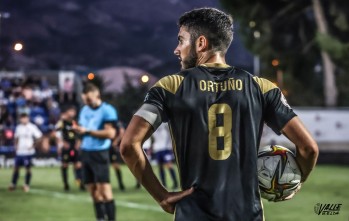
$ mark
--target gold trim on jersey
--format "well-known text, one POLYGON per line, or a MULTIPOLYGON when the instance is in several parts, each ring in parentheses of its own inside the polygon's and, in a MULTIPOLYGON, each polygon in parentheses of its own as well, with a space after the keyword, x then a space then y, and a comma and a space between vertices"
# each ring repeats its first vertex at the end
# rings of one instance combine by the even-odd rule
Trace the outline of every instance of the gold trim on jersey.
POLYGON ((166 76, 159 80, 153 87, 160 87, 173 94, 175 94, 182 82, 184 78, 183 76, 177 75, 168 75, 170 76, 166 76))
POLYGON ((273 89, 277 88, 277 86, 268 80, 263 78, 253 77, 253 78, 258 84, 259 85, 262 92, 264 94, 273 89))
POLYGON ((221 68, 227 68, 232 67, 227 64, 221 63, 205 63, 203 64, 199 65, 202 66, 206 67, 221 68))

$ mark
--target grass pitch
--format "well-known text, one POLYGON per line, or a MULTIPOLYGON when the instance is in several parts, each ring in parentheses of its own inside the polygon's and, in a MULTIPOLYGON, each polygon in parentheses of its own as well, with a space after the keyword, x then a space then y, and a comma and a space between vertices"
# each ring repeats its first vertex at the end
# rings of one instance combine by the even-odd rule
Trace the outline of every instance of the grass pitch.
MULTIPOLYGON (((74 184, 72 169, 69 175, 71 186, 71 191, 67 193, 63 191, 63 188, 59 168, 33 168, 32 190, 28 193, 22 193, 21 187, 24 177, 24 171, 21 171, 21 177, 19 181, 17 190, 13 192, 8 192, 7 188, 11 178, 12 170, 2 168, 0 171, 0 221, 59 221, 63 220, 68 221, 91 221, 95 220, 92 204, 89 195, 85 192, 80 192, 74 184)), ((299 221, 320 220, 349 221, 349 167, 329 166, 322 165, 317 167, 309 179, 303 186, 302 190, 297 194, 295 198, 287 202, 273 203, 264 201, 265 216, 267 221, 280 221, 295 220, 299 221), (343 204, 338 215, 317 215, 314 211, 314 206, 318 203, 328 203, 343 204)), ((124 179, 127 188, 125 192, 120 192, 117 187, 114 172, 111 170, 111 178, 117 205, 117 221, 169 221, 173 220, 173 216, 162 211, 162 210, 144 189, 138 190, 135 189, 135 180, 126 167, 122 167, 124 179)))

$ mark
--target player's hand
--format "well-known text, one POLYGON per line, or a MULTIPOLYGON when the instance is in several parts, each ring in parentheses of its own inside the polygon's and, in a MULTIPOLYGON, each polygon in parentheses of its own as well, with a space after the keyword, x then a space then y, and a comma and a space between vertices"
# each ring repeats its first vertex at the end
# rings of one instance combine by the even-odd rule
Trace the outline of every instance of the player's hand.
POLYGON ((278 199, 279 200, 274 200, 274 202, 277 202, 289 200, 293 198, 297 192, 301 189, 302 183, 299 184, 299 185, 292 194, 284 198, 278 199))
POLYGON ((63 141, 63 148, 67 150, 68 149, 70 148, 70 144, 66 141, 63 141))
POLYGON ((72 130, 77 133, 81 135, 85 134, 86 132, 86 128, 79 126, 75 124, 75 125, 72 126, 72 130))
POLYGON ((172 214, 174 213, 176 203, 185 197, 193 193, 194 191, 194 187, 190 187, 192 188, 183 191, 177 192, 170 192, 166 198, 160 202, 160 205, 164 211, 165 211, 172 214))

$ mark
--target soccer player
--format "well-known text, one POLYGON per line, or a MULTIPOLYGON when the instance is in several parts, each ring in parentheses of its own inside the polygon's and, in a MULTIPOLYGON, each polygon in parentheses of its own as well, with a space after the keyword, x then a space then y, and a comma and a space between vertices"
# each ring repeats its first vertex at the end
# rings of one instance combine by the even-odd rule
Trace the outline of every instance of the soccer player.
POLYGON ((159 173, 161 181, 164 187, 167 187, 165 169, 169 169, 168 170, 172 179, 172 183, 173 183, 172 189, 174 190, 178 188, 178 184, 176 174, 174 168, 173 162, 172 161, 174 160, 173 153, 171 149, 172 144, 169 131, 168 126, 167 124, 161 124, 152 136, 154 140, 151 146, 150 145, 150 150, 153 156, 154 156, 159 168, 159 173))
POLYGON ((278 134, 284 133, 297 147, 296 159, 302 171, 302 182, 306 181, 317 160, 318 146, 298 117, 287 103, 279 88, 266 79, 255 77, 243 70, 226 64, 225 55, 233 39, 232 18, 224 12, 211 8, 202 8, 193 10, 182 15, 179 20, 178 47, 173 51, 179 59, 182 69, 179 73, 162 78, 150 89, 143 104, 133 117, 125 133, 121 146, 121 155, 132 172, 164 210, 175 215, 175 221, 210 221, 234 221, 238 220, 259 221, 264 219, 257 174, 257 155, 264 122, 278 134), (179 169, 180 182, 183 192, 168 192, 159 182, 141 148, 141 144, 162 122, 168 122, 173 140, 173 146, 179 169))
POLYGON ((83 99, 86 105, 80 111, 78 124, 73 124, 72 129, 82 136, 80 145, 83 171, 83 181, 93 200, 94 204, 95 213, 97 220, 105 220, 105 218, 110 221, 115 220, 115 214, 116 210, 110 183, 109 170, 109 148, 111 145, 111 141, 115 136, 116 131, 115 127, 117 119, 117 114, 115 109, 109 104, 102 101, 99 89, 94 84, 86 84, 83 90, 83 99))
POLYGON ((15 163, 12 179, 12 182, 8 190, 12 191, 16 189, 17 182, 19 177, 19 171, 21 167, 26 167, 25 183, 23 187, 24 192, 28 192, 30 189, 30 183, 32 175, 31 170, 31 161, 32 157, 35 153, 35 147, 41 138, 42 137, 42 133, 36 125, 30 122, 29 117, 27 113, 20 113, 19 123, 15 130, 14 139, 15 137, 15 148, 16 152, 15 163))
POLYGON ((58 122, 56 126, 56 135, 58 146, 58 154, 61 158, 62 164, 61 169, 61 173, 65 191, 69 191, 70 187, 68 181, 68 168, 70 162, 74 165, 74 172, 76 183, 80 186, 80 190, 84 190, 84 186, 82 182, 82 174, 81 163, 78 149, 76 139, 77 141, 77 135, 72 129, 73 124, 76 119, 76 110, 74 106, 66 106, 68 107, 63 107, 63 111, 61 115, 61 119, 58 122))

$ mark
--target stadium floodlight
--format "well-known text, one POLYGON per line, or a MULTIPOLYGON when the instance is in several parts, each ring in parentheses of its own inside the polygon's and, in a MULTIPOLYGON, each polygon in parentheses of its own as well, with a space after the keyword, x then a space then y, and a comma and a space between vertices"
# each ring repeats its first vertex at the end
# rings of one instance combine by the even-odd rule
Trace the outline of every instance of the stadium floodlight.
POLYGON ((272 66, 277 67, 279 64, 279 60, 277 59, 273 59, 272 62, 272 66))
POLYGON ((88 74, 87 77, 89 80, 93 80, 95 77, 94 72, 93 74, 92 72, 88 74))
POLYGON ((147 83, 149 80, 149 76, 147 74, 143 74, 145 75, 142 75, 141 79, 142 83, 147 83))
POLYGON ((16 43, 14 46, 14 50, 17 51, 21 51, 23 48, 23 44, 21 43, 16 43))

